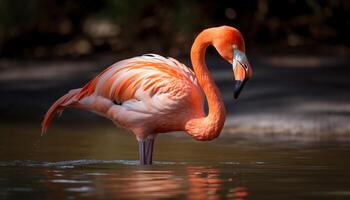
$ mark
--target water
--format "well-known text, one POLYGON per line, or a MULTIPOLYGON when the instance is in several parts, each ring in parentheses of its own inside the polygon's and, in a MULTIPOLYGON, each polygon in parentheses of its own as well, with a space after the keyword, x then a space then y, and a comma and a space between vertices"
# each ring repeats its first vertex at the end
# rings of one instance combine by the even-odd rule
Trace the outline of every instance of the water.
POLYGON ((137 143, 132 136, 111 126, 104 126, 91 128, 77 127, 57 127, 49 130, 49 135, 40 137, 38 127, 9 125, 0 129, 0 199, 350 199, 350 161, 349 157, 350 143, 275 141, 271 138, 265 141, 240 139, 227 137, 224 132, 221 138, 212 142, 197 142, 186 136, 161 136, 156 140, 153 166, 138 166, 137 143))

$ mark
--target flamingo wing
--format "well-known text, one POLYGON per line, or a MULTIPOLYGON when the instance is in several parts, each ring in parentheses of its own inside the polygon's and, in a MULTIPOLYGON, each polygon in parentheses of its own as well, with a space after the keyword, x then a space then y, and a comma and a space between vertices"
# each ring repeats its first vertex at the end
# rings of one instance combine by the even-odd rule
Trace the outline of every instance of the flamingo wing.
MULTIPOLYGON (((49 123, 54 113, 61 110, 65 107, 73 107, 86 109, 94 112, 111 119, 118 125, 127 128, 145 128, 146 119, 153 120, 156 118, 161 119, 163 124, 166 124, 164 117, 175 113, 187 112, 185 108, 189 105, 194 109, 202 113, 202 103, 203 96, 195 75, 192 70, 173 58, 167 58, 154 54, 147 54, 142 56, 136 57, 118 62, 107 68, 83 87, 84 88, 74 90, 62 97, 54 103, 47 113, 43 122, 43 133, 47 128, 49 123)), ((181 113, 181 115, 188 115, 181 113)))

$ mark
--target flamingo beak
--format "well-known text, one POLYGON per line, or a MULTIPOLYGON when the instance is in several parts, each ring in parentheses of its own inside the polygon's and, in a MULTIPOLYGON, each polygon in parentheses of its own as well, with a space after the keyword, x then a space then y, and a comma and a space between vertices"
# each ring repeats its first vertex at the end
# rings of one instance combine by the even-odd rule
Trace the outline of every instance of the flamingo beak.
POLYGON ((235 82, 234 91, 234 99, 237 99, 239 96, 246 82, 247 81, 237 81, 235 82))
POLYGON ((245 84, 249 79, 248 75, 248 71, 250 67, 250 65, 246 56, 245 53, 237 49, 234 49, 233 54, 233 60, 232 64, 234 77, 235 81, 234 90, 234 99, 237 99, 239 96, 245 84))

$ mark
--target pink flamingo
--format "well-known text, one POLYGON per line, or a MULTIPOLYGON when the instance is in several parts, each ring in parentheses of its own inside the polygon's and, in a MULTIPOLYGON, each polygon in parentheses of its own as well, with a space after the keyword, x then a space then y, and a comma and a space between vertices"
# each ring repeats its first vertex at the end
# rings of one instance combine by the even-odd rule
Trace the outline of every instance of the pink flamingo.
POLYGON ((84 109, 96 113, 113 121, 117 126, 131 130, 139 142, 140 164, 152 164, 153 145, 156 134, 174 131, 185 131, 196 140, 207 141, 218 137, 223 127, 226 115, 223 101, 219 91, 205 63, 205 56, 206 48, 210 45, 214 46, 223 59, 232 64, 235 82, 234 89, 234 98, 238 97, 245 83, 252 76, 252 69, 245 55, 245 47, 243 37, 237 29, 227 26, 208 28, 201 32, 195 40, 191 50, 191 59, 194 71, 172 58, 167 58, 153 54, 149 54, 120 61, 107 68, 83 87, 78 89, 73 89, 56 101, 47 112, 42 123, 42 133, 45 133, 54 114, 62 112, 64 108, 75 108, 84 109), (203 107, 204 94, 208 102, 209 111, 207 116, 203 107))

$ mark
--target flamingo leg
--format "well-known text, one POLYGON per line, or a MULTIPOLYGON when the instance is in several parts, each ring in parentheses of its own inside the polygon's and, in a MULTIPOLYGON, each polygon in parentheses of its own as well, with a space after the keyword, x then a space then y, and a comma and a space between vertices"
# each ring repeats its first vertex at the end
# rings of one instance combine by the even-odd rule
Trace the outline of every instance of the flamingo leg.
POLYGON ((145 159, 145 140, 140 140, 139 142, 138 140, 139 146, 139 153, 140 165, 144 165, 146 164, 145 159))
POLYGON ((138 141, 139 145, 139 151, 140 161, 140 165, 151 165, 152 163, 153 150, 154 142, 154 138, 146 138, 148 139, 138 141))
POLYGON ((147 147, 146 148, 146 156, 147 164, 151 164, 150 165, 152 164, 153 150, 154 143, 154 139, 153 138, 151 139, 147 139, 146 142, 147 147))

